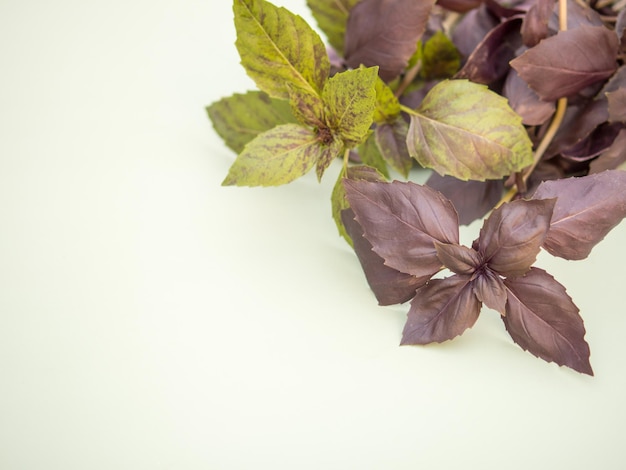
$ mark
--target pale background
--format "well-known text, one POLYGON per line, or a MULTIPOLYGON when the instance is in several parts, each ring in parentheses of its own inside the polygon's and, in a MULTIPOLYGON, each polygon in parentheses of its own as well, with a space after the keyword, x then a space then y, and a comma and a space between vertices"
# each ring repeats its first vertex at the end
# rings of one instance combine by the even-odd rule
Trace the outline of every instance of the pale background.
MULTIPOLYGON (((356 259, 336 233, 330 216, 329 195, 339 168, 332 166, 320 186, 312 174, 289 186, 271 189, 224 188, 219 185, 234 157, 213 132, 203 107, 223 96, 253 88, 236 55, 230 2, 209 0, 0 1, 0 466, 3 470, 286 469, 621 469, 626 468, 626 362, 624 279, 626 224, 613 231, 585 262, 567 262, 542 256, 539 263, 567 287, 584 316, 596 377, 590 378, 534 358, 511 342, 495 312, 486 311, 473 329, 451 343, 433 347, 398 347, 407 306, 380 309, 367 287, 356 259)), ((310 19, 304 0, 276 1, 310 19)), ((471 242, 479 227, 463 231, 464 242, 471 242)))

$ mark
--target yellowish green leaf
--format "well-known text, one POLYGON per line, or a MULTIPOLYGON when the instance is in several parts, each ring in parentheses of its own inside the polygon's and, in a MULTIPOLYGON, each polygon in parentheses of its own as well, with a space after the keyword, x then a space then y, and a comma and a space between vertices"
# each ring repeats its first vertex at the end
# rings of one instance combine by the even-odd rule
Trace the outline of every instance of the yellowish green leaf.
POLYGON ((375 87, 376 91, 376 107, 373 118, 376 123, 380 123, 393 121, 401 112, 401 107, 398 99, 390 87, 379 77, 376 81, 375 87))
POLYGON ((376 137, 374 132, 371 132, 367 139, 358 147, 358 153, 362 163, 377 170, 387 178, 389 178, 389 174, 387 165, 376 141, 376 137))
POLYGON ((430 38, 424 44, 421 57, 422 61, 421 68, 421 73, 422 77, 428 80, 440 79, 452 77, 460 68, 461 64, 461 55, 452 41, 443 32, 438 31, 430 38))
POLYGON ((327 112, 327 124, 331 131, 339 135, 347 148, 352 148, 360 144, 367 138, 370 127, 373 121, 373 115, 376 105, 376 92, 375 85, 378 78, 378 67, 372 67, 368 68, 362 67, 361 68, 338 73, 328 80, 323 90, 322 95, 327 112))
POLYGON ((319 154, 316 166, 316 173, 319 181, 321 179, 325 170, 329 167, 333 160, 342 155, 344 147, 343 142, 337 136, 333 136, 333 141, 326 143, 322 143, 319 147, 319 154))
POLYGON ((237 153, 241 152, 245 145, 261 133, 271 129, 280 124, 295 123, 296 121, 288 103, 284 101, 271 98, 263 92, 253 91, 243 94, 236 94, 213 103, 206 108, 207 113, 216 131, 224 141, 227 146, 237 153))
POLYGON ((523 169, 532 163, 532 144, 521 121, 521 117, 514 112, 503 97, 491 91, 485 86, 465 80, 447 80, 441 82, 431 89, 422 102, 421 106, 411 115, 411 122, 407 139, 408 152, 423 166, 433 169, 442 175, 450 175, 462 180, 475 180, 498 179, 523 169))
POLYGON ((325 46, 317 33, 299 16, 295 15, 284 8, 279 8, 264 0, 234 0, 235 25, 237 33, 236 45, 241 58, 241 62, 248 74, 256 83, 259 88, 275 98, 289 99, 289 85, 312 94, 319 94, 329 75, 330 65, 325 46))
POLYGON ((246 145, 231 167, 223 185, 251 186, 274 186, 288 183, 307 173, 316 163, 323 151, 317 135, 311 130, 296 124, 285 124, 276 127, 259 135, 246 145))
POLYGON ((320 95, 311 93, 307 90, 305 90, 288 85, 289 89, 289 102, 293 114, 300 123, 313 127, 320 127, 324 126, 325 116, 324 104, 320 95))
POLYGON ((319 27, 325 34, 330 45, 339 53, 343 53, 345 32, 350 10, 361 0, 307 0, 307 3, 319 27))

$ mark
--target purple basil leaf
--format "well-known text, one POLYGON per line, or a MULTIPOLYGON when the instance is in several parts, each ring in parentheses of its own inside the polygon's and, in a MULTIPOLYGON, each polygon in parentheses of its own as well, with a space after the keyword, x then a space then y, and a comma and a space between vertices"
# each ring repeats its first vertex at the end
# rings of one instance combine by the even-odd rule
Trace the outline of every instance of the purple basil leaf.
POLYGON ((332 217, 338 230, 340 236, 342 236, 350 246, 353 246, 353 242, 344 225, 342 218, 342 211, 350 207, 346 197, 345 189, 343 183, 343 178, 372 181, 385 181, 385 175, 375 168, 367 165, 355 165, 347 167, 345 172, 343 171, 340 173, 331 193, 331 203, 332 217))
POLYGON ((626 162, 626 129, 622 129, 615 139, 611 147, 596 159, 591 162, 589 172, 592 174, 614 169, 626 162))
POLYGON ((526 184, 527 188, 526 189, 525 197, 531 197, 542 182, 552 180, 563 178, 565 177, 565 171, 562 166, 557 163, 559 163, 558 159, 553 159, 548 161, 541 161, 530 175, 526 184))
POLYGON ((350 208, 342 211, 341 218, 346 229, 354 244, 354 250, 359 260, 369 285, 380 305, 392 305, 406 302, 414 297, 416 289, 427 282, 430 276, 419 278, 398 271, 385 265, 383 259, 372 250, 372 246, 364 236, 362 229, 354 218, 354 213, 350 208))
MULTIPOLYGON (((604 24, 602 19, 598 13, 587 5, 575 0, 567 0, 567 29, 572 30, 582 26, 601 26, 604 24)), ((556 33, 559 29, 559 21, 558 8, 555 9, 549 23, 550 30, 556 33)))
POLYGON ((513 277, 522 275, 527 272, 535 261, 549 229, 552 212, 555 202, 554 200, 544 199, 546 200, 519 200, 504 204, 492 212, 481 229, 478 241, 478 250, 490 269, 505 277, 513 277))
POLYGON ((528 86, 514 69, 510 69, 505 82, 502 93, 509 101, 510 106, 522 117, 523 124, 530 125, 540 125, 548 121, 555 111, 555 106, 554 102, 541 100, 537 94, 528 86))
POLYGON ((604 123, 593 131, 587 138, 571 147, 566 149, 562 150, 561 155, 566 159, 579 162, 587 161, 598 156, 610 148, 618 134, 623 127, 623 124, 619 123, 612 124, 604 123))
POLYGON ((509 69, 509 63, 515 56, 515 52, 521 45, 521 37, 519 31, 522 22, 521 18, 511 18, 501 23, 490 31, 472 53, 461 70, 456 74, 455 78, 465 78, 477 83, 490 84, 505 76, 509 69))
POLYGON ((590 85, 608 78, 617 70, 617 63, 618 41, 614 32, 603 26, 581 26, 575 29, 561 32, 544 40, 518 57, 511 61, 511 65, 538 95, 544 100, 549 101, 573 95, 590 85))
POLYGON ((445 279, 435 279, 417 290, 415 297, 412 301, 403 333, 401 344, 406 345, 437 343, 452 339, 474 325, 480 313, 481 305, 474 293, 470 276, 455 275, 445 279))
POLYGON ((417 109, 421 104, 423 100, 430 90, 440 82, 440 80, 432 80, 428 81, 425 81, 423 85, 418 89, 413 90, 405 92, 399 99, 400 103, 404 106, 413 109, 417 109))
POLYGON ((604 172, 577 178, 569 178, 542 183, 533 195, 533 199, 557 198, 549 230, 542 246, 553 255, 572 260, 586 259, 594 246, 602 240, 626 215, 626 172, 618 170, 609 170, 604 172))
POLYGON ((608 119, 608 105, 606 100, 598 99, 589 101, 585 105, 577 106, 568 106, 564 119, 553 141, 546 152, 544 158, 550 158, 579 143, 585 139, 600 125, 608 119))
POLYGON ((606 94, 614 92, 622 88, 626 88, 626 65, 622 65, 608 81, 607 81, 596 99, 601 99, 606 98, 606 94))
POLYGON ((626 122, 626 87, 622 87, 613 92, 606 93, 606 95, 608 102, 609 122, 626 122))
POLYGON ((623 50, 626 49, 626 9, 622 9, 618 14, 615 26, 615 30, 620 41, 621 47, 623 50))
POLYGON ((488 33, 499 24, 499 20, 492 13, 488 11, 484 4, 478 8, 471 11, 464 15, 452 32, 452 37, 453 41, 461 55, 466 58, 470 56, 473 51, 488 33))
POLYGON ((456 274, 473 274, 482 263, 481 255, 476 250, 457 244, 446 244, 435 242, 438 257, 444 266, 456 274))
POLYGON ((582 373, 594 375, 589 361, 590 351, 588 345, 584 339, 585 331, 584 325, 578 309, 566 292, 565 288, 546 272, 537 268, 532 268, 524 277, 504 280, 508 293, 506 316, 502 317, 506 328, 514 341, 525 350, 546 361, 569 367, 582 373))
POLYGON ((397 77, 406 68, 408 61, 415 52, 418 41, 424 33, 435 0, 362 0, 354 6, 350 12, 346 29, 344 55, 348 67, 357 68, 362 64, 366 66, 379 66, 379 75, 384 81, 389 81, 397 77))
POLYGON ((521 30, 524 46, 532 47, 539 43, 539 41, 549 36, 549 21, 553 13, 556 0, 538 0, 528 11, 524 19, 521 30))
POLYGON ((532 6, 534 0, 515 0, 511 1, 507 0, 485 0, 485 4, 490 11, 499 18, 509 18, 513 16, 518 16, 526 13, 528 9, 532 6))
POLYGON ((474 291, 478 300, 484 303, 489 308, 499 312, 504 316, 506 306, 507 296, 506 289, 502 278, 497 274, 487 267, 481 271, 474 281, 474 291))
POLYGON ((379 183, 360 181, 344 180, 347 198, 366 237, 373 246, 374 251, 385 260, 386 265, 402 272, 419 277, 432 275, 441 269, 441 263, 437 255, 434 242, 459 243, 458 218, 452 204, 439 193, 427 187, 408 182, 379 183))
POLYGON ((459 180, 451 176, 442 176, 435 172, 433 172, 427 181, 426 185, 440 192, 452 202, 459 216, 459 221, 461 225, 466 225, 486 215, 502 197, 503 189, 503 182, 499 180, 476 181, 472 180, 465 181, 459 180))
POLYGON ((436 4, 448 10, 460 13, 465 13, 476 8, 482 4, 484 0, 437 0, 436 4))

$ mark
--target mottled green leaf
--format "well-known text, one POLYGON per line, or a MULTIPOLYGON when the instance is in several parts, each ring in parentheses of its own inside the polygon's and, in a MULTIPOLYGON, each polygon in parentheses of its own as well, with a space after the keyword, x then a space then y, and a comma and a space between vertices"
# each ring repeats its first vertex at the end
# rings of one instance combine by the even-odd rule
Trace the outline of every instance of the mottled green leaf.
POLYGON ((237 33, 236 45, 241 58, 241 62, 248 74, 256 83, 259 88, 275 98, 289 99, 289 85, 314 95, 320 92, 329 75, 330 65, 325 46, 316 32, 299 16, 295 15, 284 8, 279 8, 264 0, 234 0, 235 25, 237 33))
POLYGON ((375 133, 370 133, 368 137, 358 148, 358 153, 361 160, 364 164, 377 170, 387 178, 389 178, 389 175, 386 163, 376 141, 375 133))
POLYGON ((271 129, 278 125, 296 122, 289 105, 286 101, 273 99, 263 92, 252 91, 245 94, 236 94, 213 103, 206 108, 207 113, 216 131, 224 141, 227 146, 237 153, 241 152, 245 145, 261 133, 271 129))
POLYGON ((447 78, 451 77, 460 69, 461 61, 461 55, 452 41, 442 31, 438 31, 424 43, 422 54, 421 59, 422 59, 421 74, 427 80, 447 78))
POLYGON ((334 136, 332 141, 325 143, 320 143, 319 150, 319 154, 316 166, 316 173, 319 181, 321 179, 325 170, 329 167, 333 160, 342 154, 344 147, 343 142, 338 137, 334 136))
POLYGON ((406 178, 408 177, 409 172, 413 166, 413 160, 409 153, 406 142, 408 131, 408 124, 400 115, 394 122, 379 124, 375 130, 376 142, 383 158, 390 166, 406 178))
POLYGON ((328 80, 323 90, 322 95, 328 114, 327 123, 331 130, 340 136, 348 148, 352 148, 360 144, 367 138, 369 129, 373 121, 373 115, 376 105, 376 93, 375 84, 378 77, 378 67, 372 67, 368 68, 362 67, 361 68, 338 73, 328 80))
POLYGON ((373 118, 376 123, 390 122, 395 120, 401 114, 401 108, 399 100, 389 86, 380 78, 378 78, 375 85, 376 93, 376 107, 373 118))
POLYGON ((307 0, 307 3, 319 27, 325 34, 329 43, 337 52, 342 53, 344 48, 344 39, 346 27, 350 10, 361 0, 307 0))
POLYGON ((377 170, 371 167, 364 165, 355 165, 357 166, 348 167, 346 171, 341 171, 338 178, 331 195, 332 215, 340 235, 353 247, 353 243, 343 223, 341 215, 342 211, 350 207, 346 197, 346 192, 343 183, 344 178, 355 180, 376 181, 385 181, 385 177, 377 170))
POLYGON ((443 175, 450 175, 462 180, 475 180, 498 179, 521 170, 532 163, 532 144, 521 122, 521 118, 509 106, 506 99, 489 90, 486 86, 474 83, 467 80, 446 80, 433 87, 423 100, 421 105, 412 116, 407 141, 409 152, 422 166, 431 168, 443 175))
POLYGON ((284 124, 276 127, 259 135, 245 146, 244 151, 237 157, 222 185, 255 186, 273 186, 288 183, 307 173, 316 163, 324 151, 316 134, 311 130, 296 124, 284 124))
POLYGON ((296 119, 303 124, 313 127, 320 127, 325 126, 324 122, 325 118, 324 104, 320 95, 311 93, 305 90, 288 85, 289 89, 289 103, 291 106, 291 110, 296 119))

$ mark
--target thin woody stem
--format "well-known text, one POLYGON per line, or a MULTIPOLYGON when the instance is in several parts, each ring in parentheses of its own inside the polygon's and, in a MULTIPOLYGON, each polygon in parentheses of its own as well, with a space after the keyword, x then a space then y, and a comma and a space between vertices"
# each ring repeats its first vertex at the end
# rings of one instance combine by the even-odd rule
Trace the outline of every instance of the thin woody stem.
POLYGON ((412 82, 414 80, 421 69, 421 64, 422 66, 421 60, 418 60, 414 66, 407 71, 398 87, 394 93, 397 98, 400 97, 412 82))

